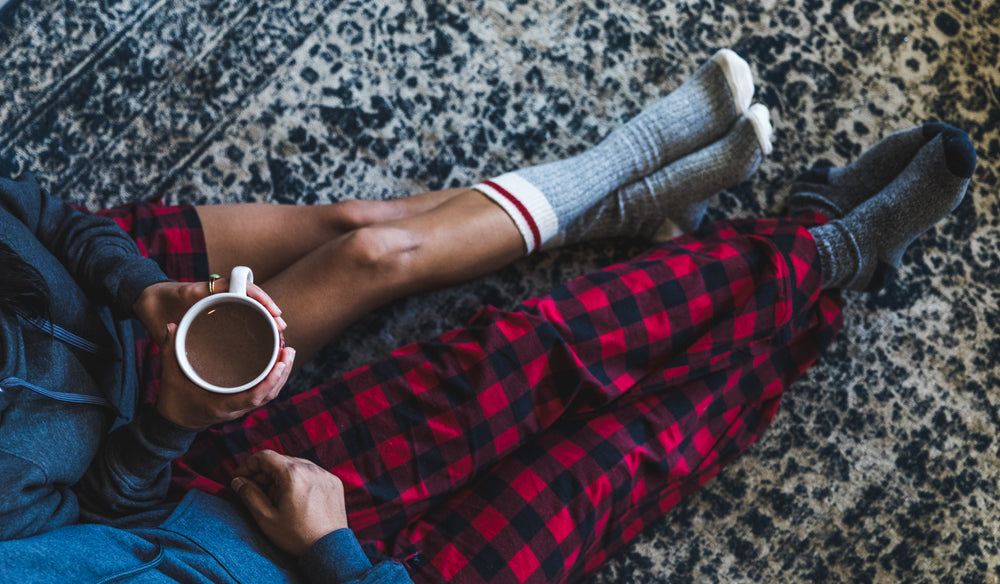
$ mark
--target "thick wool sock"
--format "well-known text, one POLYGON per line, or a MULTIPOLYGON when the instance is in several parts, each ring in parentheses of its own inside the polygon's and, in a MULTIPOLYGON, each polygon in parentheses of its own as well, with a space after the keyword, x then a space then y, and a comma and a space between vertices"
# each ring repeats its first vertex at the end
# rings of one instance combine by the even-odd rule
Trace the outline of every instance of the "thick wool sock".
POLYGON ((923 147, 899 176, 880 192, 859 205, 843 218, 809 229, 816 241, 821 261, 824 288, 841 288, 854 290, 875 291, 884 286, 896 271, 905 250, 913 240, 940 220, 961 202, 976 164, 975 151, 966 133, 947 127, 935 138, 923 147))
POLYGON ((858 205, 879 192, 901 173, 921 148, 946 128, 953 128, 944 123, 932 122, 921 126, 895 132, 882 139, 849 165, 842 168, 827 166, 815 167, 804 173, 793 183, 788 202, 789 213, 811 210, 822 212, 831 219, 842 218, 858 205))
POLYGON ((598 145, 575 157, 511 172, 474 186, 478 190, 496 202, 511 216, 521 233, 529 253, 556 235, 560 228, 567 225, 608 194, 657 170, 665 164, 702 148, 723 136, 749 105, 753 90, 752 76, 746 62, 730 50, 721 50, 704 64, 681 86, 614 131, 598 145))
POLYGON ((570 224, 541 249, 550 249, 562 245, 607 238, 624 237, 648 240, 664 240, 697 228, 703 217, 710 197, 721 190, 747 180, 756 170, 763 158, 772 151, 771 137, 772 133, 767 107, 755 103, 736 123, 727 135, 712 144, 671 163, 646 177, 613 192, 570 224))

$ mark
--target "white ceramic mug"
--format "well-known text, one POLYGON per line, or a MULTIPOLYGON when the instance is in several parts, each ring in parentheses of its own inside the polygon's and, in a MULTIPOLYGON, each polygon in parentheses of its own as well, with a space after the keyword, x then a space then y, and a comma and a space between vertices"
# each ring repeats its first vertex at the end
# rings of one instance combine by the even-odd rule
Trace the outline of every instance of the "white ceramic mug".
POLYGON ((244 266, 236 266, 231 273, 228 292, 213 294, 197 302, 185 313, 180 322, 175 337, 175 348, 178 362, 181 369, 192 382, 209 391, 228 394, 240 392, 249 389, 262 381, 275 365, 280 351, 280 339, 278 327, 272 315, 261 303, 247 295, 247 286, 254 281, 251 269, 244 266), (272 348, 269 362, 255 379, 238 386, 232 387, 218 386, 203 379, 195 370, 187 355, 187 338, 190 327, 197 316, 208 311, 212 306, 229 302, 240 303, 252 308, 266 317, 272 331, 272 348))

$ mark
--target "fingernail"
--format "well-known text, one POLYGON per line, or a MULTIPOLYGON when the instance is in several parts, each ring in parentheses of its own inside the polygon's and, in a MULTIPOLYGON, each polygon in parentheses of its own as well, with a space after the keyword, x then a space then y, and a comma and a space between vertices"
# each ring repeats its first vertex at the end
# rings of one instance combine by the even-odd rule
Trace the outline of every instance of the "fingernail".
POLYGON ((293 348, 288 348, 289 356, 289 361, 293 361, 296 355, 296 350, 293 348))
POLYGON ((287 324, 283 318, 279 316, 275 318, 281 328, 283 331, 286 327, 287 329, 287 324))
POLYGON ((231 482, 231 487, 234 491, 238 492, 243 485, 247 481, 241 477, 234 477, 231 482))

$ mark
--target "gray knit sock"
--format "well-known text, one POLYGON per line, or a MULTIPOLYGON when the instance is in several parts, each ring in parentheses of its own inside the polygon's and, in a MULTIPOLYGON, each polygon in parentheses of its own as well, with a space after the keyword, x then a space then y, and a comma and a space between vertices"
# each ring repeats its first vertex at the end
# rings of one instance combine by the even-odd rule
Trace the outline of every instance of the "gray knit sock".
POLYGON ((966 133, 947 127, 935 138, 923 147, 899 176, 875 196, 864 201, 843 218, 809 229, 816 241, 822 265, 823 287, 875 291, 884 286, 894 274, 905 250, 914 239, 935 224, 957 206, 963 197, 976 164, 975 151, 966 133))
POLYGON ((555 237, 543 245, 541 249, 551 249, 563 245, 598 239, 625 237, 648 240, 663 240, 697 228, 703 217, 710 197, 719 191, 747 180, 756 170, 763 159, 772 150, 771 139, 772 132, 767 107, 756 103, 739 119, 727 135, 712 144, 671 163, 646 177, 615 191, 570 224, 555 237))
POLYGON ((831 219, 844 217, 855 207, 882 190, 902 172, 920 149, 949 125, 932 121, 921 126, 895 132, 887 136, 873 146, 848 166, 841 168, 826 166, 815 167, 804 173, 793 183, 788 202, 788 213, 794 213, 809 210, 820 211, 831 219))
POLYGON ((724 135, 747 108, 753 92, 752 76, 746 62, 730 50, 718 52, 677 89, 649 107, 588 151, 568 159, 514 171, 484 182, 473 187, 499 204, 513 219, 525 241, 529 253, 556 235, 559 231, 603 198, 617 189, 642 178, 671 162, 712 143, 724 135))

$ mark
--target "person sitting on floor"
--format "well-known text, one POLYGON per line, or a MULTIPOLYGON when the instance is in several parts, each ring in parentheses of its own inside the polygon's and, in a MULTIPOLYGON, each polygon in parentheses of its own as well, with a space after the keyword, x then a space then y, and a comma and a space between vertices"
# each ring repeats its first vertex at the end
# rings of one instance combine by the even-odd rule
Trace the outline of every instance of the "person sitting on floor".
MULTIPOLYGON (((395 244, 442 229, 464 244, 454 259, 463 269, 429 281, 415 268, 412 289, 425 289, 559 243, 624 235, 664 239, 675 230, 695 230, 656 245, 629 262, 594 272, 507 312, 486 307, 464 328, 399 349, 385 359, 300 393, 274 400, 293 366, 290 348, 261 386, 233 396, 207 395, 184 378, 173 355, 174 318, 204 294, 205 284, 165 282, 160 267, 141 256, 119 226, 134 229, 141 221, 123 211, 107 213, 119 223, 77 211, 46 197, 31 179, 0 182, 5 244, 13 250, 4 271, 30 284, 2 304, 5 334, 0 461, 10 495, 1 504, 0 574, 37 582, 84 578, 202 581, 356 581, 557 582, 578 580, 747 448, 768 426, 783 390, 813 362, 842 324, 838 289, 876 289, 890 276, 910 242, 959 204, 976 161, 966 134, 934 123, 890 136, 848 168, 809 172, 792 197, 793 214, 785 218, 723 221, 699 228, 709 195, 754 170, 771 145, 766 116, 732 80, 740 62, 724 52, 704 65, 691 80, 579 157, 517 171, 482 183, 398 224, 376 224, 395 244), (134 395, 146 365, 133 368, 131 310, 149 328, 151 353, 162 343, 162 371, 143 405, 134 395), (170 480, 184 494, 179 503, 162 503, 170 480), (444 227, 425 216, 440 213, 455 217, 444 227), (234 491, 247 510, 231 502, 234 491)), ((253 291, 292 337, 311 311, 336 332, 353 313, 331 318, 321 288, 309 289, 306 274, 321 281, 330 255, 309 253, 253 291), (296 277, 309 293, 292 295, 296 277)), ((144 250, 160 250, 167 275, 196 277, 206 255, 162 229, 136 236, 144 250)), ((140 205, 140 211, 193 222, 187 209, 164 213, 140 205)), ((328 334, 304 333, 304 346, 321 346, 328 334)), ((211 229, 206 229, 208 267, 213 265, 211 229)), ((420 247, 419 261, 440 252, 420 247)))

